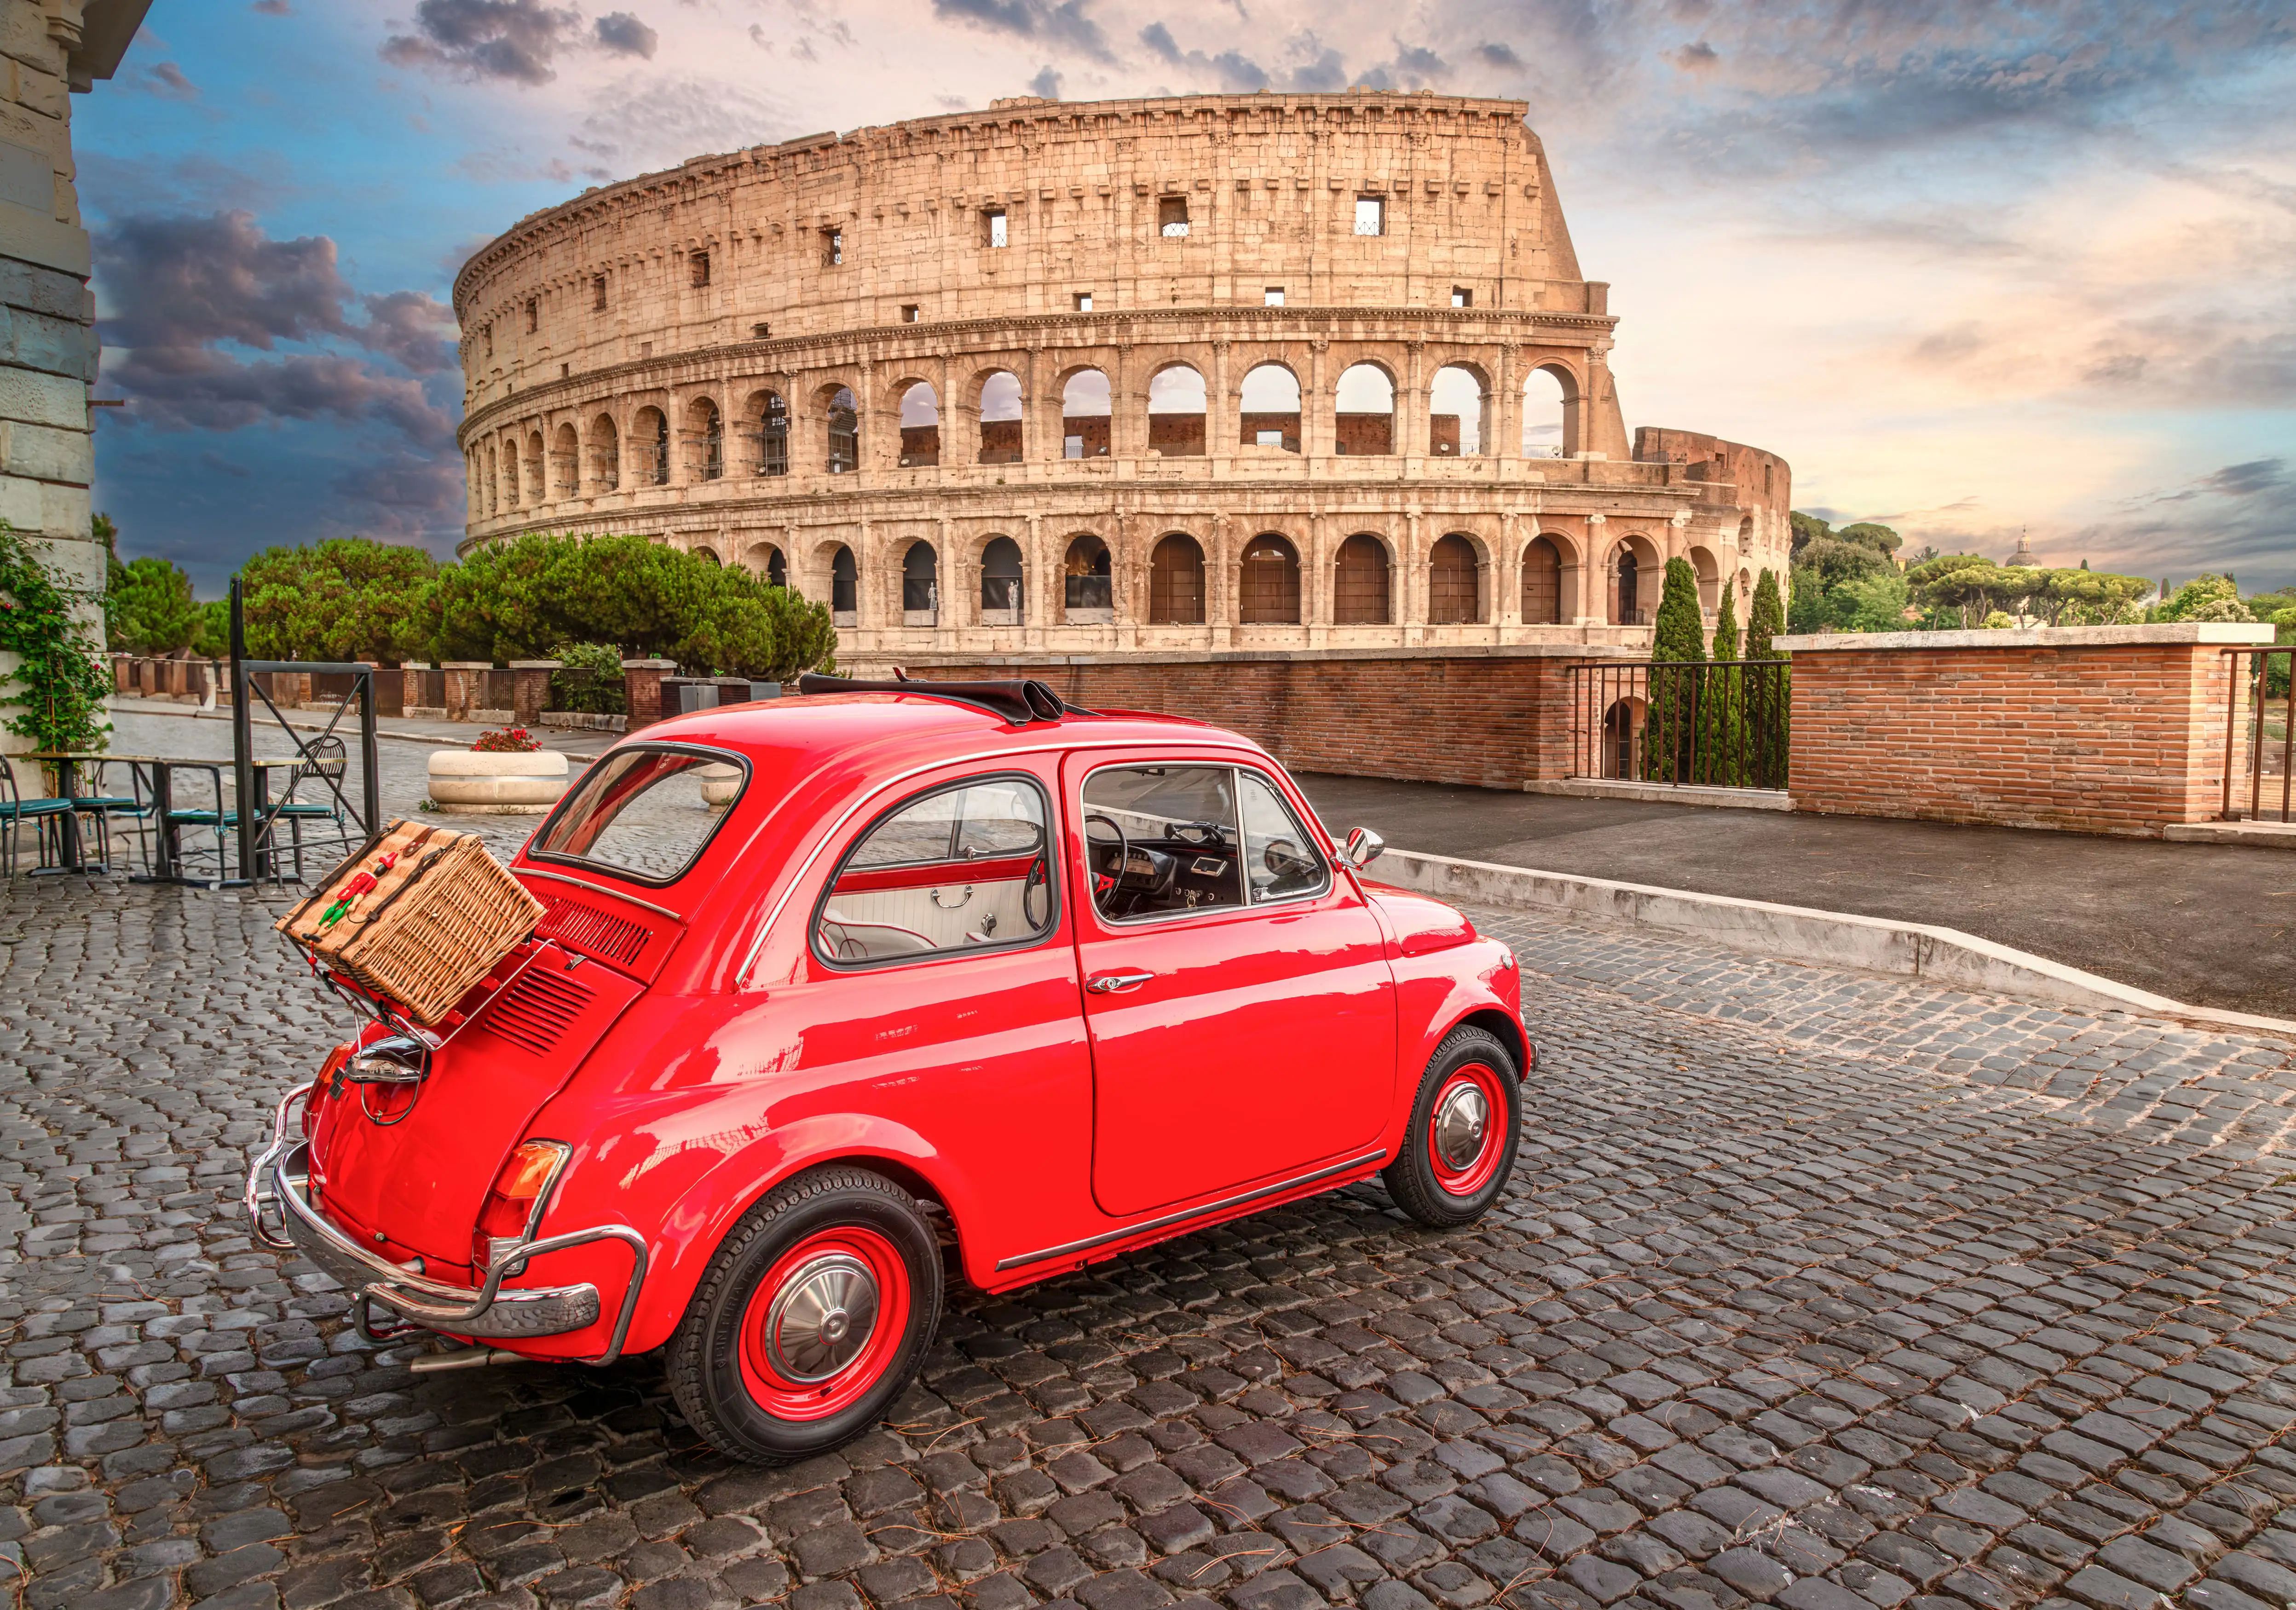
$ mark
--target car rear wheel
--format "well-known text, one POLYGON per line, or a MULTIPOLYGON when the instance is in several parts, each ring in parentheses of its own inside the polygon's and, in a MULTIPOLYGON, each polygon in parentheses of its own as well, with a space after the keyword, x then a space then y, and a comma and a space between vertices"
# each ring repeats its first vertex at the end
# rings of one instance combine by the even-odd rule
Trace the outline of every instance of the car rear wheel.
POLYGON ((1479 1027, 1461 1026, 1439 1044, 1422 1079, 1401 1151, 1382 1175, 1391 1197, 1413 1219, 1431 1227, 1449 1228, 1479 1219, 1504 1189, 1512 1171, 1520 1139, 1521 1112, 1519 1075, 1514 1058, 1496 1037, 1479 1027))
POLYGON ((801 1175, 770 1192, 738 1222, 713 1259, 666 1352, 670 1388, 685 1418, 710 1444, 735 1458, 778 1464, 824 1452, 873 1426, 911 1382, 938 1324, 944 1291, 937 1237, 913 1197, 882 1176, 857 1168, 829 1167, 801 1175))

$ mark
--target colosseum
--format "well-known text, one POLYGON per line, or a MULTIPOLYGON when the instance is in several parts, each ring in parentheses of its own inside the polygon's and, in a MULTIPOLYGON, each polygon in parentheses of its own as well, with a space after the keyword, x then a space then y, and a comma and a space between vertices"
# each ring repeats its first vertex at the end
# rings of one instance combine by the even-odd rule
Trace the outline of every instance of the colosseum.
POLYGON ((1273 656, 1618 656, 1647 650, 1664 560, 1691 560, 1708 610, 1788 556, 1789 469, 1779 457, 1693 431, 1627 429, 1608 361, 1616 324, 1605 282, 1583 276, 1545 152, 1518 101, 1364 92, 1213 95, 1075 103, 1034 100, 692 159, 677 168, 596 189, 527 218, 472 257, 454 287, 466 381, 467 546, 529 531, 635 531, 753 568, 832 607, 843 666, 1213 662, 1273 656))

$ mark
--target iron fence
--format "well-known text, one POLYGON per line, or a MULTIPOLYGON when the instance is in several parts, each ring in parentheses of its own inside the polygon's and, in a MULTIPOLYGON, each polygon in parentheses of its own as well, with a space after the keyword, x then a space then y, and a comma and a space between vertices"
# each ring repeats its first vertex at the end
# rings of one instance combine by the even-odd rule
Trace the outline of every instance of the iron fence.
POLYGON ((2296 804, 2296 645, 2224 650, 2227 671, 2227 715, 2221 807, 2223 820, 2296 821, 2291 806, 2296 804))
POLYGON ((1570 667, 1572 777, 1642 781, 1681 786, 1783 789, 1787 788, 1791 708, 1789 660, 1600 662, 1570 667))

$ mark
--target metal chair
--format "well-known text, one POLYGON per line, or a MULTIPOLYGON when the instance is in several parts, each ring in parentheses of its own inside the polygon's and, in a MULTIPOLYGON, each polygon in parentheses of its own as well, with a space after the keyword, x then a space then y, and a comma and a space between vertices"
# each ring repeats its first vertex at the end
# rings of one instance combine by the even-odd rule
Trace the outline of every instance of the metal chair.
POLYGON ((58 797, 24 797, 16 780, 12 763, 0 757, 0 862, 4 862, 5 877, 11 882, 15 875, 17 843, 21 827, 29 821, 35 825, 39 865, 49 865, 46 849, 52 823, 73 811, 73 801, 58 797))
POLYGON ((317 836, 316 846, 336 845, 346 856, 356 846, 348 827, 340 791, 347 773, 347 749, 342 738, 323 734, 305 746, 305 759, 294 768, 280 801, 273 807, 275 815, 288 821, 297 879, 303 878, 304 824, 326 822, 332 830, 317 836), (297 798, 307 783, 315 786, 320 797, 316 800, 297 798))
MULTIPOLYGON (((210 780, 215 804, 212 809, 171 806, 160 825, 160 831, 175 834, 184 828, 211 830, 214 835, 212 888, 223 887, 229 865, 229 834, 238 826, 238 813, 224 808, 223 764, 169 761, 168 766, 176 780, 193 772, 204 772, 210 780)), ((192 848, 178 837, 176 840, 175 860, 187 870, 194 862, 206 860, 209 852, 192 848)))
POLYGON ((84 866, 92 870, 109 870, 111 847, 111 821, 119 818, 133 822, 140 852, 148 869, 150 859, 148 828, 155 812, 144 794, 141 772, 133 763, 105 760, 78 762, 70 804, 74 814, 93 818, 95 842, 102 853, 93 859, 86 857, 86 838, 83 842, 84 866), (108 767, 126 764, 130 775, 129 793, 122 795, 109 787, 108 767))

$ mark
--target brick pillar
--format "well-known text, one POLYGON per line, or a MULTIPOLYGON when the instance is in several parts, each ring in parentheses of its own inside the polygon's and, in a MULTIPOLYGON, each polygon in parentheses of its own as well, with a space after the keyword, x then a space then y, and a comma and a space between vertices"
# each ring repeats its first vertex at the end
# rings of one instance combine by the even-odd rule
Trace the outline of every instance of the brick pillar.
POLYGON ((112 653, 110 657, 113 676, 115 692, 125 695, 131 690, 132 657, 123 653, 112 653))
POLYGON ((514 675, 514 707, 517 725, 531 728, 538 724, 541 713, 548 707, 550 674, 562 666, 563 662, 553 658, 509 662, 509 667, 514 675))
POLYGON ((662 676, 676 668, 675 660, 640 658, 622 661, 627 713, 626 730, 635 731, 663 718, 661 688, 662 676))
POLYGON ((423 691, 423 674, 431 668, 428 662, 403 661, 399 668, 402 683, 400 713, 422 707, 423 691))
POLYGON ((444 703, 449 721, 467 722, 473 719, 472 713, 482 701, 484 682, 483 673, 492 669, 491 662, 440 662, 445 674, 444 703))

